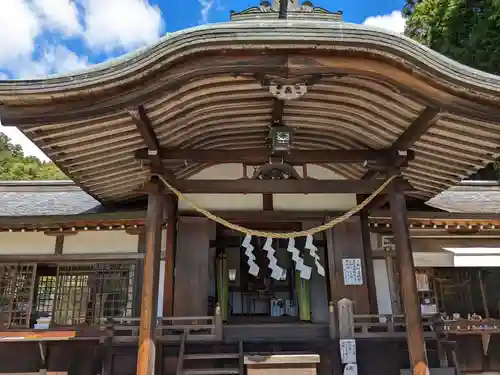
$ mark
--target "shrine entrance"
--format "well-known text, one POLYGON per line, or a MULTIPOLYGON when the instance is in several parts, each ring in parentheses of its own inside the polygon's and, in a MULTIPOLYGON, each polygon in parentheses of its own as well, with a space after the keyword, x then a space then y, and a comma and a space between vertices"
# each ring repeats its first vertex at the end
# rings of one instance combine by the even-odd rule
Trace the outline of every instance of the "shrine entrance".
MULTIPOLYGON (((249 263, 247 249, 243 246, 245 235, 231 231, 223 236, 224 247, 220 246, 217 250, 216 258, 217 290, 217 298, 220 304, 224 320, 231 324, 241 324, 306 322, 311 320, 309 280, 301 278, 299 273, 295 268, 291 253, 288 249, 289 241, 282 239, 270 239, 253 237, 250 243, 253 247, 254 263, 249 263)), ((297 239, 297 248, 304 257, 303 251, 305 240, 297 239)))

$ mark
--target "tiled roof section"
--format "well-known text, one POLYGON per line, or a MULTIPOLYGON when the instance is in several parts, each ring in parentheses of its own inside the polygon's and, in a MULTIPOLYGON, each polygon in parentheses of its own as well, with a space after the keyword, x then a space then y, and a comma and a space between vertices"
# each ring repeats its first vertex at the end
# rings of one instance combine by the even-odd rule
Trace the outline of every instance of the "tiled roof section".
POLYGON ((450 212, 485 213, 500 213, 500 184, 495 181, 464 181, 452 187, 429 200, 427 204, 433 207, 450 212))
POLYGON ((103 212, 104 210, 101 204, 84 192, 71 181, 0 181, 0 216, 36 216, 69 215, 87 213, 94 213, 103 212))

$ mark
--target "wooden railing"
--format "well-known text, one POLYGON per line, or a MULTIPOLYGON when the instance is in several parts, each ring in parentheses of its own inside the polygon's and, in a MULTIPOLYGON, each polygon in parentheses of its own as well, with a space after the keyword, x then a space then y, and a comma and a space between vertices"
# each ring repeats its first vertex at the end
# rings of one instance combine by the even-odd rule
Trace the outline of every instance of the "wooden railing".
MULTIPOLYGON (((380 315, 354 314, 354 333, 356 338, 389 338, 406 337, 406 325, 404 315, 400 314, 394 315, 380 315)), ((434 337, 435 335, 433 331, 431 317, 425 316, 423 318, 423 324, 424 336, 430 337, 434 337)))
MULTIPOLYGON (((215 323, 216 319, 214 316, 195 316, 193 317, 176 317, 162 318, 158 319, 155 335, 157 342, 180 342, 182 335, 186 335, 186 341, 209 341, 221 339, 217 333, 218 331, 215 323)), ((113 342, 120 343, 133 343, 137 342, 139 334, 140 318, 118 318, 109 320, 106 326, 106 331, 112 331, 113 342)))
MULTIPOLYGON (((334 340, 337 339, 344 329, 349 331, 349 336, 355 338, 402 338, 406 337, 406 324, 404 315, 400 314, 392 315, 384 314, 380 315, 374 314, 353 314, 353 302, 347 299, 342 299, 335 307, 330 301, 329 308, 329 337, 334 340), (347 321, 339 321, 343 318, 347 319, 347 321)), ((435 337, 435 333, 433 329, 433 320, 431 316, 423 316, 423 328, 425 337, 435 337)))
MULTIPOLYGON (((0 330, 0 341, 14 341, 14 337, 19 341, 39 341, 60 339, 61 333, 67 331, 72 334, 71 339, 93 339, 115 343, 136 343, 139 337, 140 317, 118 317, 108 319, 106 323, 99 325, 64 327, 51 325, 48 329, 41 330, 37 329, 28 329, 20 330, 6 329, 0 330)), ((187 341, 219 341, 223 339, 223 333, 222 320, 219 307, 217 306, 215 316, 172 317, 162 318, 158 318, 155 332, 155 337, 158 342, 180 342, 183 334, 187 341)))

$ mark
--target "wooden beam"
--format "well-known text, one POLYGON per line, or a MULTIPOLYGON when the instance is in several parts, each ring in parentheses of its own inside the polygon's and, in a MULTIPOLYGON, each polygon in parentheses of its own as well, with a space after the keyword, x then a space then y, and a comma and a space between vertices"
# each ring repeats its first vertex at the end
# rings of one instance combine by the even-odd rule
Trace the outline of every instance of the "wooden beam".
MULTIPOLYGON (((327 193, 336 194, 352 193, 357 194, 370 194, 380 186, 383 182, 382 180, 316 180, 312 179, 298 180, 260 180, 241 179, 237 180, 177 180, 177 187, 183 193, 189 193, 208 194, 212 193, 231 194, 258 194, 262 193, 277 194, 323 194, 327 193)), ((407 182, 404 187, 408 190, 414 190, 407 182)))
POLYGON ((283 123, 283 119, 284 107, 285 102, 286 101, 275 98, 274 101, 273 105, 272 118, 273 125, 280 125, 283 123))
MULTIPOLYGON (((427 131, 435 122, 440 110, 434 107, 428 106, 422 111, 414 122, 395 140, 391 146, 391 149, 396 150, 410 150, 413 146, 427 131)), ((378 171, 370 170, 365 173, 362 179, 369 179, 374 178, 378 175, 378 171)), ((400 168, 402 165, 395 165, 400 168)))
POLYGON ((134 121, 142 137, 147 148, 150 152, 159 151, 159 144, 155 133, 153 129, 152 124, 143 106, 141 106, 129 111, 129 113, 134 121))
MULTIPOLYGON (((219 149, 173 149, 159 148, 159 156, 161 160, 186 161, 204 163, 236 163, 257 164, 268 163, 271 153, 269 148, 231 150, 219 149)), ((332 163, 363 163, 367 161, 383 164, 392 163, 397 157, 397 153, 391 150, 369 150, 364 149, 360 150, 292 150, 290 154, 284 157, 284 161, 289 164, 297 165, 309 163, 313 164, 332 163)), ((136 159, 145 162, 151 159, 147 149, 142 149, 135 152, 136 159)))
POLYGON ((146 159, 150 162, 152 171, 156 173, 160 172, 170 183, 175 184, 175 176, 170 171, 163 167, 159 152, 160 147, 150 119, 149 118, 143 106, 141 105, 135 109, 128 111, 134 121, 146 147, 146 159))
POLYGON ((161 245, 161 226, 163 214, 161 191, 160 183, 156 183, 158 187, 157 193, 150 193, 148 199, 148 203, 146 229, 146 251, 144 261, 144 267, 139 334, 139 345, 137 363, 137 375, 153 375, 155 367, 155 341, 154 332, 156 327, 158 294, 159 276, 161 245))
POLYGON ((409 232, 408 217, 404 192, 401 179, 396 179, 391 184, 390 193, 390 210, 392 219, 392 223, 400 272, 400 279, 401 291, 404 309, 407 335, 408 348, 412 370, 414 375, 428 375, 429 371, 427 362, 420 304, 417 289, 414 263, 409 232))
POLYGON ((435 122, 436 118, 440 111, 436 108, 432 107, 426 107, 420 114, 417 118, 398 138, 392 145, 392 148, 398 150, 407 150, 413 147, 414 143, 418 141, 427 131, 435 122))

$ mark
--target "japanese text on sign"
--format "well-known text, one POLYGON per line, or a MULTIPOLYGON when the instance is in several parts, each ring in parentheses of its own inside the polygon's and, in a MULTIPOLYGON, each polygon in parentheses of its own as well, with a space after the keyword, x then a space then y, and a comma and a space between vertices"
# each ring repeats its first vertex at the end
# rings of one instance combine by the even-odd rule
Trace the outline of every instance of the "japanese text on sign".
POLYGON ((341 360, 343 364, 354 363, 356 363, 356 343, 354 339, 340 339, 340 348, 341 360))
POLYGON ((363 285, 363 281, 362 266, 361 259, 357 258, 345 258, 342 260, 344 281, 344 285, 363 285))

